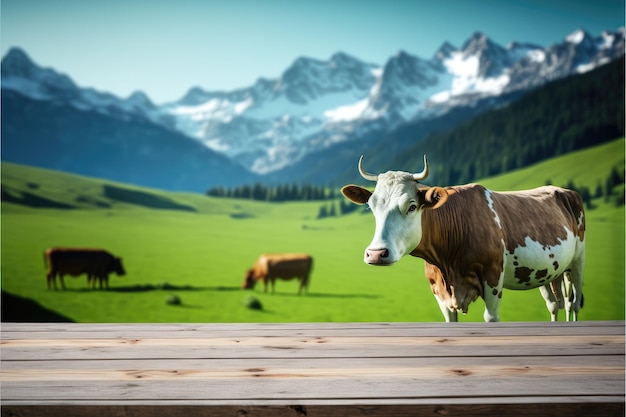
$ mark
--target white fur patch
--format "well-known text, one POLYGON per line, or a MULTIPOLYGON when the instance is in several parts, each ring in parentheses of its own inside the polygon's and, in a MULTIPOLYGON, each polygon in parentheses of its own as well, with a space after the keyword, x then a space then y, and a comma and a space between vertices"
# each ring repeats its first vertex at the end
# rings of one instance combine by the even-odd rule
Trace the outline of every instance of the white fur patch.
POLYGON ((487 200, 489 209, 491 210, 494 215, 495 220, 498 225, 499 228, 502 229, 501 219, 500 218, 494 207, 494 203, 492 198, 492 194, 490 190, 485 190, 485 196, 487 200))
POLYGON ((559 244, 552 246, 547 246, 526 237, 524 244, 519 246, 511 253, 505 250, 505 261, 504 288, 518 290, 523 290, 535 288, 545 285, 569 269, 572 261, 576 257, 577 248, 581 242, 569 229, 565 228, 568 236, 563 240, 559 239, 559 244))

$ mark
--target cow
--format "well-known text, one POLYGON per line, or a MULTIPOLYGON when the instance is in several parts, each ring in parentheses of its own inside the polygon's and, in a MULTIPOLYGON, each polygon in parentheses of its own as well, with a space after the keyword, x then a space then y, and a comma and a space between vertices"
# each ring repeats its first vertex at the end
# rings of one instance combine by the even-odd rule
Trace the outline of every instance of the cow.
POLYGON ((242 287, 244 289, 253 289, 257 281, 263 280, 265 293, 268 288, 268 283, 271 284, 271 290, 274 294, 276 279, 288 280, 294 278, 299 279, 299 285, 298 294, 308 291, 309 277, 311 271, 313 259, 310 255, 306 254, 264 254, 259 256, 253 267, 247 270, 242 287))
POLYGON ((545 186, 530 190, 514 192, 494 192, 476 183, 445 188, 425 186, 419 183, 429 175, 429 165, 425 155, 423 171, 415 174, 399 171, 389 171, 379 175, 371 174, 364 170, 362 155, 358 164, 358 171, 365 180, 376 181, 374 192, 356 185, 348 185, 342 188, 343 195, 356 204, 368 204, 375 218, 375 234, 364 254, 364 263, 381 266, 394 264, 406 254, 425 259, 425 274, 446 321, 457 321, 457 311, 467 313, 469 304, 481 296, 485 302, 484 321, 499 321, 499 309, 503 288, 521 291, 539 287, 554 322, 560 308, 565 308, 567 320, 577 320, 582 301, 582 278, 585 256, 585 217, 582 199, 576 192, 553 186, 545 186))
POLYGON ((52 288, 57 289, 56 280, 57 274, 60 278, 62 288, 65 290, 64 275, 78 276, 82 274, 86 274, 88 287, 95 288, 96 280, 99 280, 101 289, 104 283, 108 289, 108 274, 114 272, 120 276, 125 275, 125 271, 123 267, 121 258, 113 256, 111 253, 101 249, 79 248, 64 248, 56 247, 47 249, 44 254, 44 259, 48 267, 47 276, 46 274, 48 289, 52 288))

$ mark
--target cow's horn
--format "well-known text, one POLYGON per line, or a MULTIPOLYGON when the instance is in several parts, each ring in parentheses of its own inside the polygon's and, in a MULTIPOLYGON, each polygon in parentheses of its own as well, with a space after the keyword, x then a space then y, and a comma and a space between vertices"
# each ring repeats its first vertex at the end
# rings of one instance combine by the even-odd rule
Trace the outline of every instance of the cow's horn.
POLYGON ((426 155, 424 155, 424 168, 422 172, 413 174, 413 176, 414 180, 418 181, 423 180, 428 177, 429 173, 429 167, 426 155))
POLYGON ((362 177, 367 180, 372 181, 377 181, 378 177, 378 175, 368 173, 364 170, 362 162, 363 158, 363 155, 361 155, 358 166, 359 172, 362 177))

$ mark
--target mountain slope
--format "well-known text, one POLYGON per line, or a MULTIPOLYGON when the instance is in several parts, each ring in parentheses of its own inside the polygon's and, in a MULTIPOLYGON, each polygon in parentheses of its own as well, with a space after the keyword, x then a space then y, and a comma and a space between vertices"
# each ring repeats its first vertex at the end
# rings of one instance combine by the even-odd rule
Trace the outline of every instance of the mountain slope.
POLYGON ((173 190, 202 192, 213 186, 224 185, 229 186, 256 181, 255 176, 227 158, 212 151, 196 141, 175 131, 168 130, 140 117, 128 117, 123 119, 88 110, 79 110, 66 104, 32 99, 7 89, 2 89, 2 160, 103 178, 134 184, 173 190))
MULTIPOLYGON (((57 171, 10 163, 3 163, 1 179, 2 193, 2 201, 16 204, 21 207, 43 208, 90 209, 123 209, 130 205, 142 208, 155 209, 185 210, 200 213, 231 213, 234 206, 245 210, 249 204, 251 212, 263 206, 283 206, 291 203, 279 204, 246 200, 237 200, 237 205, 230 199, 209 197, 195 193, 180 193, 124 184, 57 171), (42 202, 51 202, 54 204, 39 204, 42 202), (107 191, 112 189, 118 190, 112 193, 107 191)), ((603 184, 612 169, 624 170, 624 137, 606 143, 545 160, 528 167, 493 177, 479 179, 481 183, 490 188, 499 191, 528 189, 543 185, 549 180, 555 185, 563 186, 572 180, 576 185, 593 189, 597 184, 603 184), (589 161, 602 161, 602 164, 590 164, 589 161)))

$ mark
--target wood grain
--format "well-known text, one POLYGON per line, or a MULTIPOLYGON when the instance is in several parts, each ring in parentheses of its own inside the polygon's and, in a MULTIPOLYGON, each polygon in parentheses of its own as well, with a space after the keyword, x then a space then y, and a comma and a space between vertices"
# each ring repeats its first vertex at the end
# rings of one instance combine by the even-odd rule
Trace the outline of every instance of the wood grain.
POLYGON ((42 415, 115 415, 132 416, 257 415, 261 416, 366 415, 617 415, 624 415, 624 322, 540 323, 362 323, 252 324, 2 324, 0 380, 3 416, 42 415))

